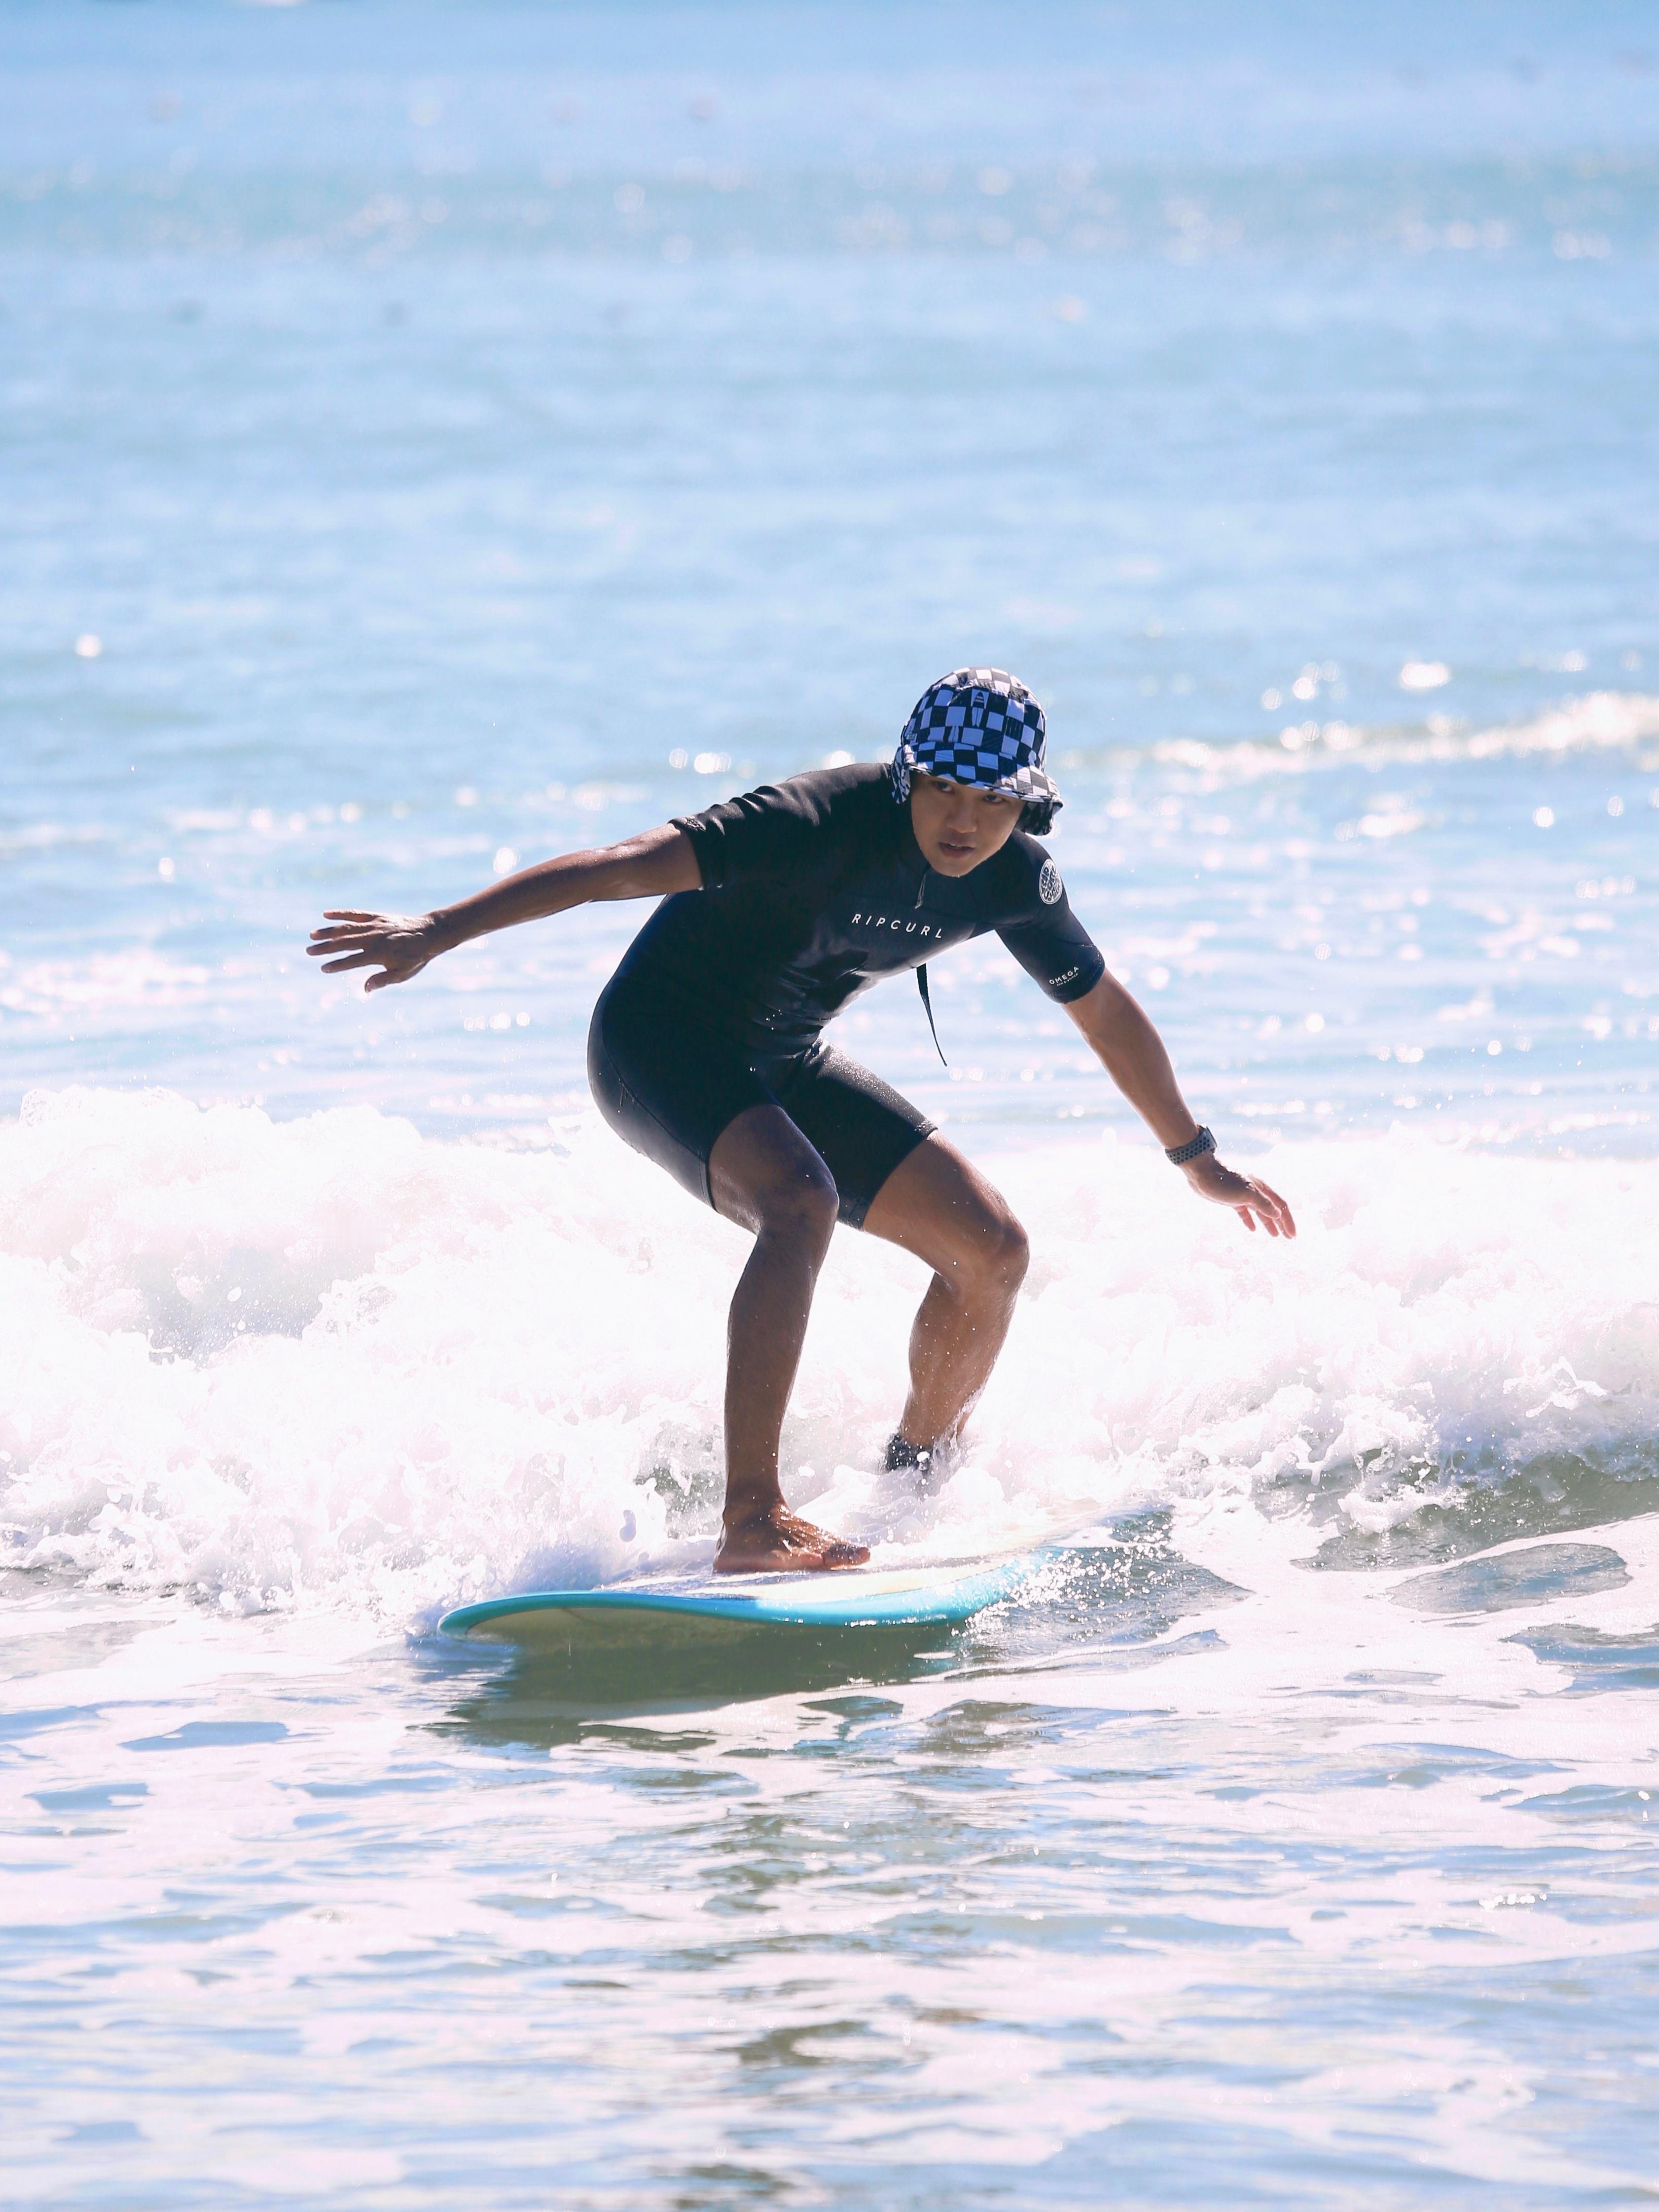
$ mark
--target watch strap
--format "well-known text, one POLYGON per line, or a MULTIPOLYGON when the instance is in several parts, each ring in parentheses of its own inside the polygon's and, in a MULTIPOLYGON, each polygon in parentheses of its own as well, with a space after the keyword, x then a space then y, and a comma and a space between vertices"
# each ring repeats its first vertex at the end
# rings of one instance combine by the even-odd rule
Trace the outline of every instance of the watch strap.
POLYGON ((1213 1133, 1207 1126, 1201 1126, 1196 1136, 1186 1143, 1172 1148, 1166 1148, 1166 1156, 1169 1162, 1178 1166, 1186 1164, 1205 1153, 1216 1150, 1216 1141, 1213 1133))

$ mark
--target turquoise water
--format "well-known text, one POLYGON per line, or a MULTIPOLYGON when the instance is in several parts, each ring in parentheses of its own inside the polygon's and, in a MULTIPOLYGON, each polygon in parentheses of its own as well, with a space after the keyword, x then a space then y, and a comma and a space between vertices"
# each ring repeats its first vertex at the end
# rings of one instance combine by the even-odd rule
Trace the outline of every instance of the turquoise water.
POLYGON ((1652 2197, 1659 1562, 1656 502, 1659 48, 1644 7, 850 9, 147 5, 0 9, 0 1566, 7 2180, 29 2206, 1550 2205, 1652 2197), (917 1097, 1008 1189, 1032 1232, 1033 1273, 961 1468, 924 1498, 873 1472, 901 1390, 913 1266, 850 1236, 833 1249, 784 1449, 790 1495, 905 1565, 1073 1530, 1032 1588, 952 1637, 812 1644, 707 1665, 518 1662, 435 1637, 443 1610, 510 1589, 701 1565, 711 1550, 724 1309, 743 1245, 607 1135, 581 1075, 587 1009, 639 916, 615 908, 476 945, 372 1001, 309 969, 299 948, 324 904, 427 907, 542 854, 607 838, 803 764, 884 754, 923 683, 965 659, 1013 666, 1044 701, 1067 806, 1053 845, 1075 903, 1170 1040, 1196 1110, 1293 1200, 1304 1236, 1269 1249, 1195 1207, 1057 1014, 993 945, 939 968, 942 1068, 909 989, 863 1001, 841 1040, 917 1097))

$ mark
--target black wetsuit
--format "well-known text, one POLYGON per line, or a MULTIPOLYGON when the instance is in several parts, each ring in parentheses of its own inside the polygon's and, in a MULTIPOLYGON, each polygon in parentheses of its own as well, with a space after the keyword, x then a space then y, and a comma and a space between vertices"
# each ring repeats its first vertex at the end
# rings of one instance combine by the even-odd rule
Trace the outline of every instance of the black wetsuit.
POLYGON ((996 854, 963 877, 946 878, 926 865, 883 765, 812 771, 722 803, 675 823, 693 841, 704 888, 666 897, 632 945, 596 1007, 590 1036, 589 1078, 602 1113, 620 1134, 709 1203, 708 1157, 717 1139, 736 1115, 755 1103, 779 1103, 825 1158, 840 1192, 840 1218, 857 1226, 887 1176, 934 1126, 891 1087, 820 1040, 824 1024, 872 984, 993 929, 1047 995, 1063 1004, 1084 996, 1104 972, 1103 957, 1071 912, 1058 872, 1038 841, 1017 830, 996 854))

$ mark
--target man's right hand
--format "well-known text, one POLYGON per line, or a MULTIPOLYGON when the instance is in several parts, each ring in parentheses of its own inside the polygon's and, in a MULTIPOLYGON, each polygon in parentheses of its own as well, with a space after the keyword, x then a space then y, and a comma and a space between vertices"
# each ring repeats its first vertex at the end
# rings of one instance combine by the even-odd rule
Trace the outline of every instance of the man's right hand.
POLYGON ((414 916, 341 909, 327 911, 324 926, 313 930, 307 953, 323 958, 325 974, 368 968, 381 970, 365 980, 367 992, 411 979, 439 953, 488 933, 563 912, 590 902, 661 896, 700 887, 701 875, 692 841, 684 830, 670 823, 603 849, 560 856, 530 866, 433 914, 414 916))
POLYGON ((364 987, 366 993, 413 978, 444 948, 433 916, 409 916, 352 910, 328 910, 324 925, 312 931, 307 955, 323 959, 324 974, 370 968, 381 970, 366 977, 364 987))

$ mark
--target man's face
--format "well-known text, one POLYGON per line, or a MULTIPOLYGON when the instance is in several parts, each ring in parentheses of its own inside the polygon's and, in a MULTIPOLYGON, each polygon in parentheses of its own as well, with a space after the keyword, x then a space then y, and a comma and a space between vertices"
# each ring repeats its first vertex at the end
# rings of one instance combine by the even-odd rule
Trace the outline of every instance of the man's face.
POLYGON ((964 877, 1002 848, 1018 823, 1024 803, 1019 798, 958 783, 948 778, 919 773, 912 776, 910 805, 912 830, 920 850, 930 867, 947 877, 964 877))

